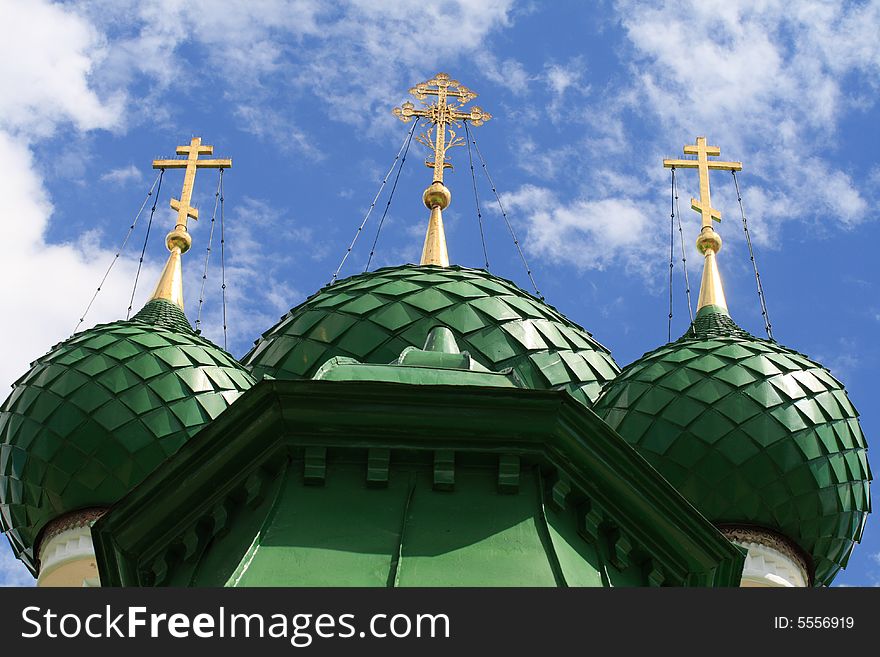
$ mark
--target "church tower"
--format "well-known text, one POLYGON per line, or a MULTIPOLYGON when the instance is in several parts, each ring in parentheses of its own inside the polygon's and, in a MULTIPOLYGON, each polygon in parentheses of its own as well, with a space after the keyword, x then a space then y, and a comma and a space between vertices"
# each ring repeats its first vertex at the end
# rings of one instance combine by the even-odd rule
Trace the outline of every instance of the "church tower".
POLYGON ((0 522, 17 555, 43 585, 172 586, 815 586, 830 584, 861 536, 869 509, 867 445, 844 387, 825 368, 791 349, 747 333, 731 319, 717 261, 722 243, 714 225, 722 217, 710 201, 709 170, 741 170, 741 163, 710 160, 721 152, 701 137, 683 150, 697 159, 667 160, 666 167, 699 169, 701 230, 697 243, 705 265, 697 312, 686 334, 620 370, 605 345, 555 308, 487 270, 453 264, 442 223, 452 196, 444 181, 449 149, 466 143, 460 132, 493 118, 472 102, 477 94, 443 72, 409 90, 414 99, 393 110, 429 150, 432 178, 422 197, 429 213, 420 262, 376 269, 331 282, 294 307, 261 335, 240 362, 194 332, 183 311, 181 259, 192 243, 186 223, 199 215, 190 205, 197 168, 230 168, 232 160, 202 159, 213 151, 198 138, 176 150, 184 159, 156 160, 154 168, 186 170, 174 228, 165 239, 170 254, 153 296, 136 316, 77 333, 35 362, 0 408, 0 522))
POLYGON ((870 508, 869 485, 871 477, 864 438, 855 411, 841 383, 821 365, 771 339, 760 339, 739 328, 730 315, 716 259, 723 243, 712 225, 722 218, 710 201, 709 170, 741 170, 741 163, 708 160, 721 152, 700 137, 683 152, 698 155, 696 160, 665 160, 666 167, 699 168, 700 200, 692 199, 692 207, 702 215, 702 227, 696 246, 705 259, 696 317, 686 333, 678 340, 652 351, 628 366, 604 390, 593 409, 731 540, 748 551, 742 578, 742 586, 827 586, 847 562, 855 541, 860 540, 870 508))
POLYGON ((249 372, 223 350, 195 333, 184 313, 181 258, 192 244, 186 221, 198 215, 190 203, 197 166, 231 167, 231 160, 199 160, 199 156, 213 151, 196 137, 189 146, 178 147, 177 153, 187 158, 155 161, 156 169, 185 168, 185 180, 180 200, 172 199, 171 207, 179 211, 175 227, 165 238, 170 254, 154 291, 146 305, 130 319, 94 326, 60 343, 32 364, 31 369, 14 384, 12 393, 0 408, 0 521, 15 553, 37 578, 39 586, 90 586, 100 584, 90 528, 107 509, 126 495, 199 430, 211 422, 255 382, 249 372))
POLYGON ((378 269, 335 282, 313 294, 262 335, 242 361, 258 381, 233 406, 96 524, 94 531, 104 581, 116 585, 305 586, 647 586, 672 585, 729 586, 739 584, 743 555, 588 408, 619 371, 609 352, 585 330, 542 301, 489 272, 452 264, 441 218, 452 197, 444 182, 448 148, 464 143, 455 133, 465 121, 477 126, 491 117, 480 108, 464 108, 477 94, 441 73, 410 90, 421 108, 408 101, 394 111, 403 121, 423 121, 419 141, 430 148, 431 183, 422 197, 430 214, 420 263, 378 269))

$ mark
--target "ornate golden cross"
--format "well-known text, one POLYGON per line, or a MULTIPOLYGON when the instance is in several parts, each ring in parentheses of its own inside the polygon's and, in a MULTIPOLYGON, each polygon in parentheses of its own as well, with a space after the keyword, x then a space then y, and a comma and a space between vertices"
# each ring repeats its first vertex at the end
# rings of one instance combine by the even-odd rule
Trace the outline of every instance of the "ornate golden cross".
POLYGON ((697 168, 699 173, 700 200, 691 199, 691 208, 701 213, 703 227, 711 227, 713 220, 721 222, 721 213, 711 206, 709 179, 709 170, 721 170, 738 171, 742 170, 742 162, 709 161, 707 156, 720 156, 720 148, 716 146, 707 146, 707 141, 705 137, 696 137, 696 145, 684 145, 683 150, 684 154, 697 154, 697 160, 673 159, 663 159, 663 165, 667 168, 697 168))
POLYGON ((434 170, 433 182, 442 183, 444 169, 453 166, 446 161, 446 153, 449 148, 464 144, 464 139, 460 137, 450 128, 450 138, 447 144, 446 137, 447 125, 451 124, 460 127, 460 121, 469 120, 471 125, 478 126, 493 117, 476 105, 468 111, 461 111, 461 107, 477 97, 475 93, 455 80, 451 80, 447 73, 438 73, 433 78, 410 89, 409 93, 422 102, 425 108, 417 109, 411 101, 404 102, 401 106, 393 109, 393 113, 402 121, 406 123, 417 117, 427 119, 430 125, 426 131, 418 136, 417 140, 432 150, 434 154, 434 161, 426 160, 426 165, 434 170), (425 100, 429 96, 437 96, 437 103, 429 105, 425 100))
POLYGON ((171 198, 170 204, 171 208, 178 211, 177 228, 186 231, 188 217, 198 220, 198 211, 190 205, 197 168, 232 168, 232 159, 220 159, 200 160, 199 155, 213 155, 213 146, 207 145, 201 145, 201 137, 193 137, 189 146, 178 146, 175 151, 179 155, 186 155, 186 159, 164 159, 154 160, 152 165, 154 169, 185 168, 185 176, 180 200, 171 198))

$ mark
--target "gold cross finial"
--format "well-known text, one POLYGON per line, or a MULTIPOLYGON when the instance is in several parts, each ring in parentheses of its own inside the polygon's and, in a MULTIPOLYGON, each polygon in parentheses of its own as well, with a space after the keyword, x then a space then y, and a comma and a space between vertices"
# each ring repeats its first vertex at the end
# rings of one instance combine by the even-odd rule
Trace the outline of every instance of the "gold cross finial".
POLYGON ((713 220, 721 222, 721 213, 711 206, 709 179, 709 170, 720 170, 737 171, 742 170, 742 162, 709 161, 708 156, 720 156, 720 148, 716 146, 708 146, 706 137, 697 137, 695 145, 685 145, 683 149, 684 154, 697 155, 697 159, 664 159, 663 163, 665 168, 697 168, 699 173, 700 199, 691 198, 691 207, 702 215, 702 228, 697 240, 697 248, 705 259, 697 310, 711 306, 721 309, 727 314, 727 304, 716 260, 716 256, 722 245, 721 237, 714 231, 713 220))
POLYGON ((198 219, 198 211, 190 205, 197 168, 232 168, 232 159, 220 159, 200 160, 199 155, 213 155, 213 146, 207 145, 201 145, 201 137, 193 137, 189 146, 178 146, 175 152, 179 155, 186 155, 186 159, 162 159, 154 160, 152 165, 154 169, 185 168, 184 181, 180 199, 171 199, 170 204, 173 209, 178 211, 177 227, 186 230, 188 218, 198 219))
POLYGON ((455 80, 451 80, 447 73, 437 73, 434 78, 418 84, 409 90, 410 94, 423 103, 423 108, 417 109, 411 101, 404 102, 401 106, 393 109, 393 113, 405 123, 417 118, 424 118, 428 120, 427 130, 416 139, 434 152, 434 161, 427 160, 426 165, 434 170, 433 182, 443 183, 443 173, 445 168, 452 168, 452 164, 446 161, 446 153, 450 147, 464 145, 464 138, 458 137, 453 129, 449 128, 450 140, 446 144, 446 131, 449 124, 460 128, 461 121, 468 120, 476 127, 493 117, 476 105, 468 111, 460 111, 462 107, 478 95, 455 80), (437 102, 430 105, 424 100, 430 96, 437 96, 437 102))
POLYGON ((697 137, 695 145, 684 145, 683 150, 684 154, 697 154, 697 160, 686 159, 664 159, 663 163, 665 168, 697 168, 699 173, 700 200, 691 199, 692 209, 701 213, 703 227, 711 227, 713 220, 721 222, 721 213, 711 206, 709 179, 709 170, 719 170, 738 171, 742 170, 742 162, 709 161, 707 156, 720 156, 720 148, 716 146, 707 146, 706 137, 697 137))
POLYGON ((449 148, 465 144, 464 139, 456 134, 450 126, 461 128, 461 121, 470 121, 471 125, 478 126, 493 117, 476 105, 464 112, 463 107, 478 95, 445 73, 438 73, 434 77, 411 88, 408 92, 423 104, 423 108, 417 108, 410 100, 393 109, 393 113, 405 123, 415 119, 426 119, 426 130, 415 138, 433 152, 433 160, 426 160, 425 165, 433 169, 433 182, 424 193, 423 200, 431 212, 421 263, 448 266, 449 262, 442 222, 441 211, 448 207, 452 196, 443 183, 444 168, 452 168, 452 164, 447 161, 446 154, 449 148), (425 101, 430 96, 436 96, 437 100, 431 105, 425 101), (446 137, 447 128, 449 133, 448 143, 446 137))
POLYGON ((186 155, 186 159, 155 159, 152 164, 154 169, 185 168, 185 174, 180 200, 171 198, 170 207, 178 212, 175 228, 166 237, 166 245, 170 254, 151 299, 165 299, 174 303, 183 309, 183 299, 181 255, 190 249, 192 239, 187 230, 188 218, 198 219, 198 211, 191 206, 192 195, 197 168, 232 168, 232 159, 199 159, 200 155, 213 155, 213 146, 201 144, 201 137, 193 137, 189 146, 178 146, 175 152, 179 155, 186 155))

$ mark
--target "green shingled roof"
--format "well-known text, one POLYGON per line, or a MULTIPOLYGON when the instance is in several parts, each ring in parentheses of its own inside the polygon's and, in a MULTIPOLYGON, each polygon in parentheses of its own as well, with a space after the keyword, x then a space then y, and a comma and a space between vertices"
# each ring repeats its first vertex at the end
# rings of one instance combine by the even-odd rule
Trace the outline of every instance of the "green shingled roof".
POLYGON ((0 408, 0 520, 15 552, 34 571, 35 565, 34 544, 43 526, 54 518, 76 509, 111 505, 123 496, 197 431, 214 418, 254 383, 252 377, 228 353, 195 334, 182 311, 175 305, 163 300, 150 301, 133 319, 100 325, 69 338, 32 364, 31 370, 14 384, 12 393, 0 408))
POLYGON ((678 340, 649 353, 624 369, 618 378, 607 386, 593 409, 629 442, 709 519, 717 523, 748 524, 770 528, 794 540, 813 559, 815 584, 828 584, 847 561, 855 540, 860 540, 870 504, 869 491, 870 472, 864 438, 854 409, 842 385, 824 368, 796 352, 743 331, 720 308, 708 307, 700 311, 692 328, 678 340))
POLYGON ((324 288, 293 309, 259 339, 242 361, 259 378, 267 374, 277 379, 310 379, 321 365, 334 356, 345 356, 369 363, 390 363, 408 346, 422 347, 430 330, 439 325, 451 329, 462 350, 467 350, 476 361, 493 370, 512 368, 527 387, 568 389, 581 402, 589 405, 596 398, 603 383, 613 378, 619 370, 607 349, 555 309, 518 288, 515 284, 484 271, 464 268, 407 265, 380 269, 341 281, 324 288))

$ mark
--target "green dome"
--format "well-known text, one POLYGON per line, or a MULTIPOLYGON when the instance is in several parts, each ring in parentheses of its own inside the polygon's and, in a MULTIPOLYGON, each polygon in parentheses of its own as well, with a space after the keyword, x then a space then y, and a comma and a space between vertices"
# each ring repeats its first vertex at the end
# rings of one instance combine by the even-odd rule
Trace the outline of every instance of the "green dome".
POLYGON ((682 338, 647 354, 627 367, 603 391, 593 410, 638 450, 675 488, 714 523, 760 526, 780 533, 794 541, 812 560, 815 584, 828 584, 847 561, 855 541, 860 540, 869 508, 869 472, 864 435, 843 386, 824 368, 796 352, 743 331, 719 307, 709 306, 699 312, 692 328, 682 338))
POLYGON ((111 505, 125 495, 196 432, 227 408, 241 393, 253 384, 253 379, 230 355, 193 331, 181 309, 168 301, 152 300, 130 320, 99 325, 55 346, 50 352, 32 364, 31 370, 14 384, 14 390, 0 408, 0 520, 15 552, 34 572, 36 568, 35 542, 46 523, 65 513, 84 508, 111 505))
POLYGON ((319 367, 334 356, 348 356, 367 363, 390 363, 408 346, 422 347, 430 330, 438 325, 450 328, 463 351, 467 351, 480 364, 496 371, 511 366, 527 387, 568 389, 581 402, 589 405, 597 397, 603 383, 614 377, 619 370, 607 349, 593 339, 590 334, 551 307, 506 281, 481 270, 453 267, 403 265, 354 276, 324 288, 285 315, 278 324, 264 334, 242 361, 259 378, 268 375, 278 379, 311 378, 319 367))

